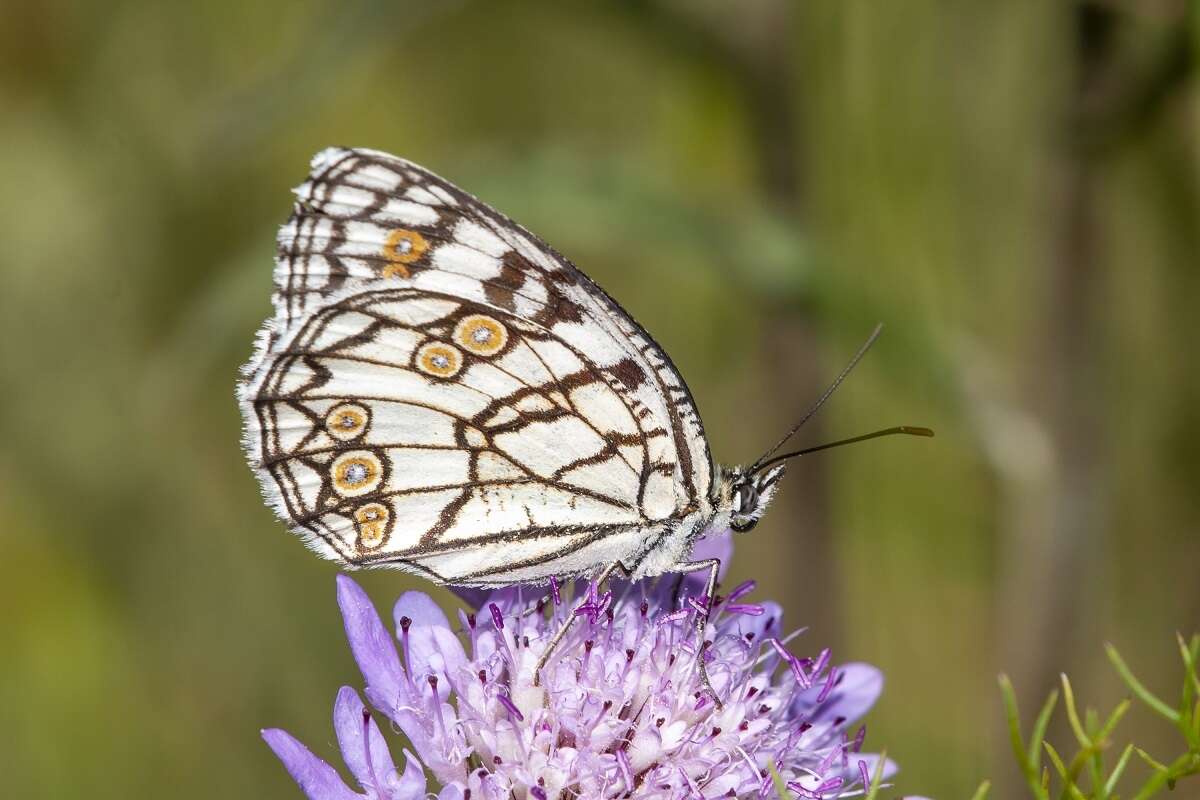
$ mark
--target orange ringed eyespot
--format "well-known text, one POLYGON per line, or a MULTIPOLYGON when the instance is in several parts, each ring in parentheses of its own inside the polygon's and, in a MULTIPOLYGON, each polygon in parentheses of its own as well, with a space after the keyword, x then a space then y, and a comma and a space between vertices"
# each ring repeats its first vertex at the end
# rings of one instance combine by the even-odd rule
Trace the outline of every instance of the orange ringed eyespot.
POLYGON ((507 343, 508 333, 504 325, 496 319, 486 315, 471 315, 464 318, 455 326, 453 340, 467 351, 477 355, 489 356, 501 351, 507 343))

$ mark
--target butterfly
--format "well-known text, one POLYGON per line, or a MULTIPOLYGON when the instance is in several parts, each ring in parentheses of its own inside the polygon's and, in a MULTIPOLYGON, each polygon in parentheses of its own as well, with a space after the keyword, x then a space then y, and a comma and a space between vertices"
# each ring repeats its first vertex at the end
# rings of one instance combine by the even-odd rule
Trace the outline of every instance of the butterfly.
POLYGON ((707 569, 707 597, 713 597, 719 562, 688 557, 695 541, 708 532, 752 530, 772 500, 791 454, 770 458, 785 439, 747 469, 714 463, 693 396, 668 355, 622 307, 580 270, 531 232, 447 181, 406 160, 373 150, 329 148, 315 155, 290 217, 279 233, 274 276, 274 317, 263 327, 238 387, 247 457, 274 512, 314 551, 347 567, 394 567, 446 584, 482 587, 531 584, 578 576, 605 579, 616 571, 631 579, 707 569))

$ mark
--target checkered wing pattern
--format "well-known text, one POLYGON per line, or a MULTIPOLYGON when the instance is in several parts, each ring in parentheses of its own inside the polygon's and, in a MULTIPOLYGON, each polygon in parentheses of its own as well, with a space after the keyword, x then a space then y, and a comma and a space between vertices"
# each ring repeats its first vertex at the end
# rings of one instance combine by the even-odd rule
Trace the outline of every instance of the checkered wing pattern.
POLYGON ((616 560, 637 561, 683 516, 708 508, 713 469, 698 411, 667 355, 631 317, 577 268, 519 225, 440 178, 406 161, 375 151, 332 149, 319 153, 279 238, 274 317, 264 329, 240 389, 249 458, 275 510, 315 550, 346 565, 397 565, 446 583, 495 585, 592 572, 616 560))

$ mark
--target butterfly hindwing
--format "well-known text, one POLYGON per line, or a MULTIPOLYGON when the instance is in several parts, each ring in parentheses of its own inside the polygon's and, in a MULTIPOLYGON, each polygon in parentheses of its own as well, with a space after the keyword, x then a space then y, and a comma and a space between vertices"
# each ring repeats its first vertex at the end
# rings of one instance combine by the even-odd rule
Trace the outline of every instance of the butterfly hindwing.
POLYGON ((507 582, 578 572, 653 543, 655 533, 706 500, 712 470, 700 420, 685 386, 667 357, 642 329, 587 277, 518 225, 439 178, 405 161, 372 151, 327 150, 317 156, 294 213, 281 232, 276 270, 276 317, 268 326, 241 390, 250 458, 279 514, 324 555, 351 564, 398 563, 453 582, 507 582))

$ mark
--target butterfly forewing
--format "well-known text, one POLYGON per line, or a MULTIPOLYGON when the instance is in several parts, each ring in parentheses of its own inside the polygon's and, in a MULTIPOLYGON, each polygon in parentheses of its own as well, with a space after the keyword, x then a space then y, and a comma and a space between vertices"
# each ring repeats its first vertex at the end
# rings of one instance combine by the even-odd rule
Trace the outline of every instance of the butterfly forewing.
POLYGON ((373 151, 327 150, 317 156, 290 221, 281 230, 276 271, 275 318, 265 330, 241 391, 250 458, 279 514, 321 554, 350 564, 397 563, 450 582, 502 583, 584 572, 653 545, 656 534, 707 500, 712 468, 698 413, 680 376, 650 337, 589 279, 520 226, 416 165, 373 151))

